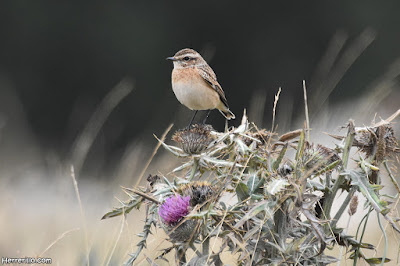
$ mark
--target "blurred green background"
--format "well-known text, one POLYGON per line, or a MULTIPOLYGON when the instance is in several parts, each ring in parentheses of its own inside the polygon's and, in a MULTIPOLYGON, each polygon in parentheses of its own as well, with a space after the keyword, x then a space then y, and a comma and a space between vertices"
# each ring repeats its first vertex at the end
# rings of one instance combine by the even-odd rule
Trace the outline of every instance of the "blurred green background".
MULTIPOLYGON (((63 160, 67 158, 73 142, 105 95, 124 77, 131 77, 135 82, 134 91, 124 99, 112 113, 97 137, 85 164, 84 170, 98 174, 112 166, 122 155, 125 148, 133 139, 153 145, 152 133, 160 134, 173 121, 178 128, 186 125, 192 114, 188 109, 182 108, 172 93, 170 82, 171 63, 164 59, 184 47, 194 48, 204 55, 217 74, 218 79, 225 91, 232 110, 239 119, 244 108, 251 109, 253 100, 260 96, 264 101, 261 126, 269 127, 274 94, 282 87, 281 103, 287 113, 280 129, 293 129, 290 121, 303 114, 303 102, 302 79, 307 80, 310 99, 320 88, 312 82, 329 47, 336 46, 334 39, 345 40, 339 56, 367 29, 375 39, 355 61, 329 96, 329 103, 354 99, 365 93, 369 86, 400 54, 399 14, 400 1, 345 1, 339 2, 305 1, 266 1, 262 3, 235 1, 161 1, 157 2, 127 1, 17 1, 0 2, 0 111, 1 141, 5 150, 10 149, 3 157, 6 166, 15 147, 22 156, 34 148, 22 144, 29 137, 44 154, 50 154, 63 160)), ((214 111, 208 121, 221 131, 224 126, 224 119, 214 111)), ((310 113, 318 112, 314 105, 310 102, 310 113)), ((43 158, 37 158, 40 165, 43 158)))

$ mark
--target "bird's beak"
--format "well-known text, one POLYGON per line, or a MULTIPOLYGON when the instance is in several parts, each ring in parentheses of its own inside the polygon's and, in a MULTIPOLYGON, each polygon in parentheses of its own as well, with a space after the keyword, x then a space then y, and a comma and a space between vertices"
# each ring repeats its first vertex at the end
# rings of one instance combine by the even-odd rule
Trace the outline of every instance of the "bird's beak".
POLYGON ((174 57, 167 57, 166 60, 176 61, 177 59, 174 57))

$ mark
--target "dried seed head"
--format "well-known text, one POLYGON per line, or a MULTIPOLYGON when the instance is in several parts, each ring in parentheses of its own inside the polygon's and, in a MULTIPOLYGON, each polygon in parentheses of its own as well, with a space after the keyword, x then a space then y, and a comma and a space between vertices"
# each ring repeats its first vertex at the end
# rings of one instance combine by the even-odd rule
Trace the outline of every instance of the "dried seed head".
POLYGON ((311 170, 313 170, 313 172, 317 172, 323 169, 334 162, 340 160, 340 158, 335 151, 319 144, 315 147, 314 146, 314 145, 307 142, 306 141, 306 146, 304 150, 303 157, 303 159, 306 169, 311 170))
POLYGON ((365 152, 366 156, 369 157, 372 155, 373 151, 374 144, 376 143, 375 138, 376 140, 376 136, 373 130, 368 128, 362 128, 364 129, 357 130, 354 139, 353 146, 355 146, 359 148, 362 152, 365 152))
POLYGON ((356 195, 354 195, 351 200, 349 206, 348 210, 348 214, 351 216, 355 214, 357 210, 358 204, 358 196, 356 195))
POLYGON ((172 139, 179 144, 184 151, 189 154, 198 154, 204 151, 213 140, 214 140, 211 134, 210 134, 213 129, 211 125, 195 124, 190 127, 191 128, 179 130, 173 135, 172 139))
POLYGON ((367 157, 372 156, 376 150, 378 157, 384 158, 384 157, 393 155, 395 153, 399 153, 400 151, 397 140, 394 135, 393 127, 386 125, 384 125, 379 127, 373 128, 368 127, 366 128, 357 129, 353 144, 353 146, 358 147, 361 151, 365 153, 367 157))
POLYGON ((209 182, 203 181, 195 181, 197 182, 192 182, 181 186, 178 190, 178 193, 180 193, 185 196, 189 196, 190 198, 190 206, 193 207, 197 205, 202 204, 208 200, 212 198, 212 197, 215 193, 215 191, 213 187, 209 182))

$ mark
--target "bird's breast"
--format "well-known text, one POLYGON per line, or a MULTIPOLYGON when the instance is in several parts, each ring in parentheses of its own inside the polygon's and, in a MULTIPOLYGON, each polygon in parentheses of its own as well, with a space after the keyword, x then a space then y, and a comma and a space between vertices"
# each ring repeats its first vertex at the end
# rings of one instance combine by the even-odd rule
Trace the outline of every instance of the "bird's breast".
POLYGON ((220 103, 220 99, 218 94, 200 75, 196 69, 192 68, 186 68, 184 69, 174 69, 172 73, 172 88, 177 99, 184 105, 190 109, 195 110, 204 110, 215 109, 218 105, 220 103))

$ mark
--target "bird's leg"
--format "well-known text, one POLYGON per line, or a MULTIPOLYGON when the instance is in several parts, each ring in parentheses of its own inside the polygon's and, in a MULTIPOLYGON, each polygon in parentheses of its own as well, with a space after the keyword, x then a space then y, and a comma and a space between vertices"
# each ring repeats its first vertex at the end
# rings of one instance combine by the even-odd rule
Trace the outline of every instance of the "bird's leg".
POLYGON ((202 124, 204 125, 205 124, 207 119, 208 119, 208 118, 210 114, 211 110, 212 109, 208 110, 206 116, 203 121, 202 124))
POLYGON ((192 125, 192 121, 193 122, 196 115, 198 111, 199 110, 196 110, 191 120, 190 121, 189 125, 187 127, 189 130, 191 125, 192 125))

